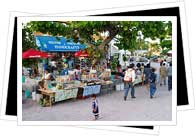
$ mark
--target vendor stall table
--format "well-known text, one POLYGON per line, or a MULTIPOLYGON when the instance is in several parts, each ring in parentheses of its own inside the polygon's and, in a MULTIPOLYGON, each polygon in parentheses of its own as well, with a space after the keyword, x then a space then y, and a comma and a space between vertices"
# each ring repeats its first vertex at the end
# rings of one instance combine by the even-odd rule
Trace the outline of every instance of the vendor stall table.
POLYGON ((101 85, 88 85, 84 87, 83 88, 83 95, 84 97, 87 96, 94 94, 99 94, 100 93, 100 89, 101 85))
POLYGON ((77 98, 84 98, 93 94, 99 94, 100 92, 101 85, 95 84, 97 85, 88 85, 83 87, 79 87, 78 90, 79 90, 78 93, 77 98))
POLYGON ((73 98, 76 98, 77 96, 78 88, 72 88, 60 90, 58 90, 55 88, 51 88, 47 90, 42 89, 38 89, 41 91, 41 94, 49 97, 49 102, 51 107, 52 103, 54 103, 65 100, 73 98), (53 100, 54 98, 54 102, 53 100))
POLYGON ((40 92, 41 90, 41 94, 49 97, 49 103, 51 107, 53 102, 52 101, 52 100, 55 96, 55 93, 49 90, 39 89, 40 92))
POLYGON ((102 84, 101 87, 100 95, 111 93, 114 91, 115 91, 115 85, 112 83, 108 83, 110 84, 102 84))
POLYGON ((77 96, 78 90, 78 88, 74 88, 64 89, 58 90, 54 88, 51 88, 51 91, 55 93, 55 102, 57 102, 69 99, 74 98, 78 97, 77 96))

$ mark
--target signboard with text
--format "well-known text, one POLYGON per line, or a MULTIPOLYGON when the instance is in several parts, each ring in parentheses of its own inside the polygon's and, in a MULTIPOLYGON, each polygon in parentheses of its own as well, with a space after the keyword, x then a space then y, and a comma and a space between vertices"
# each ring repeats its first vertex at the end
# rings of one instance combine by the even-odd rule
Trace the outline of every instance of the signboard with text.
POLYGON ((36 36, 36 43, 40 48, 42 51, 53 52, 76 52, 80 50, 82 50, 86 48, 86 45, 78 43, 73 42, 72 40, 68 40, 64 37, 47 36, 36 36))

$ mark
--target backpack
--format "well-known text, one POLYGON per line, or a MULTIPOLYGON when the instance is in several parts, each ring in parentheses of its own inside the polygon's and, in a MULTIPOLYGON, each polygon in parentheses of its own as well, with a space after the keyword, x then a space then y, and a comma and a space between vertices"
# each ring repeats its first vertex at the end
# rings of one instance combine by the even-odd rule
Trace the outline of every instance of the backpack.
POLYGON ((127 82, 132 82, 132 71, 134 70, 131 69, 129 69, 125 71, 124 81, 127 82))
POLYGON ((156 79, 156 74, 155 73, 151 73, 150 77, 150 81, 151 83, 155 83, 156 79))

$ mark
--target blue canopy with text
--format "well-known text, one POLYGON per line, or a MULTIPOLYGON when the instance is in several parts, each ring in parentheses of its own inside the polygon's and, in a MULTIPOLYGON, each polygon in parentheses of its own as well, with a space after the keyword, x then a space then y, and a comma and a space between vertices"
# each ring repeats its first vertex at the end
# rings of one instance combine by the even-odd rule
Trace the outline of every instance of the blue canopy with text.
POLYGON ((76 52, 80 50, 82 50, 86 48, 86 45, 78 43, 73 42, 73 40, 69 40, 64 37, 47 36, 36 36, 36 43, 40 48, 42 51, 51 52, 76 52))

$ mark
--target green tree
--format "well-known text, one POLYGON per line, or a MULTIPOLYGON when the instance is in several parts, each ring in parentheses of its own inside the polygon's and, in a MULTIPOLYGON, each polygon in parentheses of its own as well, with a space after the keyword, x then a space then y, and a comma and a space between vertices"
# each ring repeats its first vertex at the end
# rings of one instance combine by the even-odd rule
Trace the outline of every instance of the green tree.
POLYGON ((33 33, 32 29, 31 29, 27 26, 24 25, 22 31, 22 50, 25 51, 31 48, 35 49, 39 48, 38 47, 35 42, 35 37, 33 33))
MULTIPOLYGON (((35 39, 32 29, 31 29, 27 26, 24 25, 22 31, 22 50, 23 52, 31 48, 36 49, 38 49, 38 47, 35 42, 35 39)), ((26 67, 33 65, 35 65, 35 60, 31 59, 27 59, 29 60, 24 60, 22 61, 23 65, 24 66, 28 66, 26 67)))
POLYGON ((162 47, 157 43, 153 43, 148 46, 150 46, 149 49, 148 53, 148 57, 152 57, 150 56, 155 55, 153 53, 161 52, 162 47))
POLYGON ((111 40, 116 40, 116 46, 120 47, 118 48, 132 51, 136 49, 137 49, 137 42, 138 32, 141 31, 143 35, 144 39, 147 38, 156 39, 158 38, 162 40, 166 38, 168 36, 166 35, 171 35, 171 22, 155 21, 68 21, 64 22, 60 21, 35 21, 27 23, 27 27, 32 31, 40 32, 51 35, 55 36, 59 36, 60 35, 66 37, 67 39, 71 38, 76 42, 85 43, 89 47, 88 52, 91 52, 91 56, 95 56, 99 59, 100 58, 104 58, 105 54, 108 53, 104 50, 106 50, 108 45, 111 40), (95 38, 94 37, 94 36, 99 37, 99 39, 95 38))
POLYGON ((172 51, 172 40, 168 40, 166 39, 161 42, 162 51, 162 55, 166 55, 171 49, 172 51))

